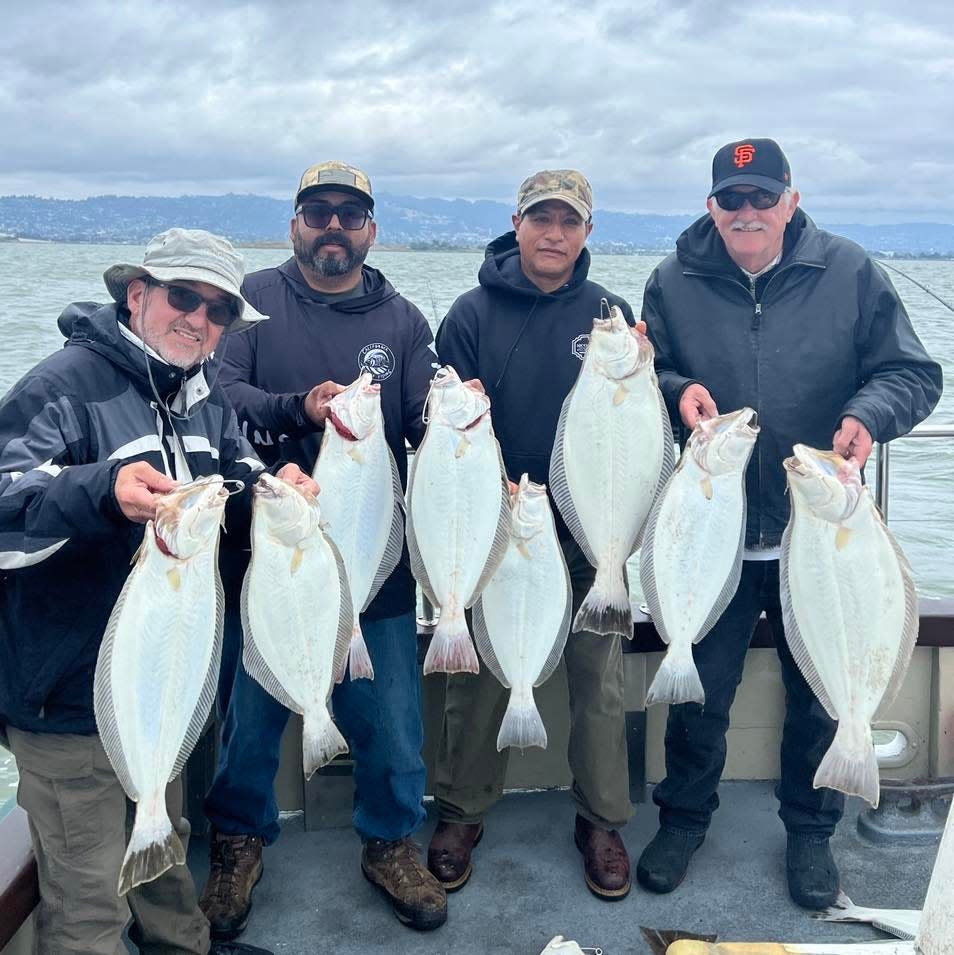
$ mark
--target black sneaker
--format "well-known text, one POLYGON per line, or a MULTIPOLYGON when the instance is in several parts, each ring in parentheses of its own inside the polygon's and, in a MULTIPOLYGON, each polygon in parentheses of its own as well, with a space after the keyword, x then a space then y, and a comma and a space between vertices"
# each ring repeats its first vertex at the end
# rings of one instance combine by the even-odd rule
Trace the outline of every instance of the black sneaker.
POLYGON ((838 870, 831 852, 828 837, 788 832, 786 856, 786 871, 790 896, 797 905, 814 910, 824 909, 836 902, 840 889, 840 879, 838 870))
POLYGON ((236 942, 222 941, 217 942, 213 941, 208 955, 273 955, 273 953, 267 950, 246 944, 236 942))
POLYGON ((685 878, 691 857, 704 841, 706 833, 696 834, 685 831, 661 827, 642 853, 637 863, 636 876, 639 884, 650 891, 663 894, 673 891, 685 878))

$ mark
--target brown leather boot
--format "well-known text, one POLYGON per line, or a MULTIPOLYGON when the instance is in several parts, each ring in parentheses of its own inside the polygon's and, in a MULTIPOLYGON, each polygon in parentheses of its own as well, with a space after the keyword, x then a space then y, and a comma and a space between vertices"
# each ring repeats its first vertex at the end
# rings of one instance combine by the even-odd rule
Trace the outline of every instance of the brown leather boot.
POLYGON ((209 920, 211 939, 225 941, 235 939, 245 930, 252 904, 251 897, 254 888, 263 875, 262 840, 259 836, 213 833, 210 844, 210 873, 198 905, 209 920))
POLYGON ((361 863, 362 873, 387 896, 397 917, 402 923, 419 930, 432 930, 445 923, 447 916, 447 903, 445 891, 438 881, 420 862, 417 855, 418 847, 408 838, 391 842, 371 838, 363 844, 361 863))
POLYGON ((483 823, 470 824, 440 821, 432 837, 428 851, 428 868, 442 884, 446 892, 452 892, 461 888, 469 879, 472 873, 471 855, 474 847, 479 843, 483 834, 483 823))
POLYGON ((578 814, 575 823, 575 843, 584 856, 584 872, 586 884, 595 895, 606 900, 620 900, 629 893, 631 885, 629 856, 617 830, 608 830, 597 827, 578 814))

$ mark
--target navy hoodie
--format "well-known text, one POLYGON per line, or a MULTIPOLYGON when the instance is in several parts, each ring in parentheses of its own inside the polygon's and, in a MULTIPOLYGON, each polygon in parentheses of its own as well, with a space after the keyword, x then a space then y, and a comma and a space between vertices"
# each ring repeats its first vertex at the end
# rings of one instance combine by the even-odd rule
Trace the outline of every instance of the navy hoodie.
MULTIPOLYGON (((479 285, 456 299, 438 330, 437 347, 441 362, 453 366, 463 380, 479 378, 491 399, 494 430, 501 446, 508 477, 516 483, 525 471, 534 482, 549 484, 549 463, 562 404, 578 377, 594 318, 601 316, 601 299, 620 307, 630 325, 634 323, 633 311, 625 301, 587 278, 591 255, 584 247, 568 283, 550 294, 541 291, 522 273, 515 233, 511 231, 491 242, 478 275, 479 285)), ((568 537, 568 532, 556 513, 559 536, 568 537)))
MULTIPOLYGON (((380 384, 386 438, 396 460, 402 481, 406 486, 407 466, 406 440, 416 447, 424 435, 423 412, 430 381, 437 366, 432 333, 422 313, 395 290, 379 270, 363 267, 364 295, 327 304, 306 283, 294 256, 280 266, 248 274, 241 290, 247 301, 270 318, 229 341, 220 380, 237 413, 243 431, 264 462, 271 463, 280 458, 296 462, 307 474, 312 472, 324 433, 303 414, 304 398, 312 387, 329 379, 346 386, 357 378, 363 366, 369 367, 380 384)), ((414 584, 406 552, 364 615, 370 619, 397 616, 415 609, 414 584)))

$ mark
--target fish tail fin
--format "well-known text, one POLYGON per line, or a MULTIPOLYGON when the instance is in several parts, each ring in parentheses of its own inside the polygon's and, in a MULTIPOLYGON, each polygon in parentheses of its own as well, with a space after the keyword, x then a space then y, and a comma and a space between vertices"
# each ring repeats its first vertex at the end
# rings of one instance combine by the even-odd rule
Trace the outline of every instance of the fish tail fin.
POLYGON ((512 692, 502 720, 497 740, 497 750, 501 751, 508 746, 515 746, 522 749, 532 746, 537 746, 545 749, 547 745, 547 736, 545 728, 532 695, 518 700, 512 692))
POLYGON ((435 672, 454 673, 458 672, 479 673, 479 664, 472 640, 462 613, 455 615, 442 613, 430 643, 423 665, 423 675, 435 672))
POLYGON ((878 806, 880 795, 880 776, 869 725, 852 727, 848 720, 840 720, 834 740, 820 763, 815 775, 813 784, 815 788, 828 787, 847 794, 857 795, 863 798, 874 808, 878 806))
POLYGON ((678 649, 671 644, 649 688, 646 699, 646 707, 655 703, 670 703, 677 704, 689 702, 696 702, 701 704, 705 702, 705 694, 690 648, 678 649))
POLYGON ((348 751, 348 745, 329 714, 326 706, 319 706, 316 713, 307 708, 304 716, 302 742, 303 756, 303 769, 306 779, 310 779, 316 770, 329 762, 336 756, 348 751))
POLYGON ((610 573, 604 574, 598 569, 594 583, 577 612, 572 628, 574 632, 587 631, 603 635, 619 634, 631 640, 633 635, 633 623, 628 586, 623 568, 620 568, 610 573))
POLYGON ((118 893, 121 897, 137 885, 152 881, 175 865, 184 864, 186 860, 185 850, 171 823, 165 808, 164 793, 159 793, 137 803, 135 820, 121 868, 118 884, 118 893))
POLYGON ((351 680, 362 679, 374 680, 374 672, 369 652, 359 624, 356 617, 351 640, 348 657, 348 663, 351 680))

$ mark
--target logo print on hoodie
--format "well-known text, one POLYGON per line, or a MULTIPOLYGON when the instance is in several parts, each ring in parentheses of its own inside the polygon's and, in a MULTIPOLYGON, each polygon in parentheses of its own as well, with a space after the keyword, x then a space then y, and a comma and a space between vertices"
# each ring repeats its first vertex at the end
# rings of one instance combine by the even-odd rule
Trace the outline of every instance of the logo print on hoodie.
POLYGON ((390 348, 385 343, 375 342, 364 346, 358 354, 357 361, 359 372, 365 369, 371 373, 375 382, 382 382, 391 376, 396 366, 394 355, 390 348))
POLYGON ((588 347, 590 336, 589 334, 581 334, 572 340, 571 345, 571 353, 582 362, 585 356, 588 347))

